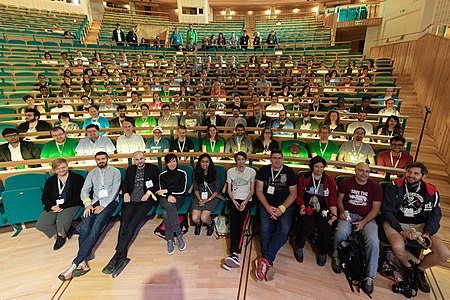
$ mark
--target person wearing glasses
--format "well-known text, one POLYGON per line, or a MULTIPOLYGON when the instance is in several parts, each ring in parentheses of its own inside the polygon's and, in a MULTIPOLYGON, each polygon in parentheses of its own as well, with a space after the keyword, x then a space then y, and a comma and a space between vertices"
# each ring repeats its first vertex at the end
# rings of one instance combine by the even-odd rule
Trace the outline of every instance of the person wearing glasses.
MULTIPOLYGON (((5 128, 2 132, 2 137, 8 142, 0 145, 0 162, 21 161, 40 158, 40 151, 37 145, 32 142, 24 141, 19 138, 19 131, 15 128, 5 128)), ((16 167, 6 167, 7 170, 14 169, 22 169, 26 166, 18 166, 16 167)), ((37 167, 41 165, 33 165, 29 167, 37 167)))
POLYGON ((388 167, 405 169, 407 165, 413 162, 413 157, 409 153, 405 152, 404 148, 405 142, 405 138, 399 136, 395 136, 390 139, 391 150, 381 151, 383 152, 378 153, 378 159, 377 164, 380 166, 388 167))
POLYGON ((355 176, 349 177, 340 181, 338 185, 338 194, 337 201, 339 218, 334 237, 332 270, 336 273, 341 273, 342 266, 338 258, 337 246, 348 238, 353 231, 362 233, 365 243, 365 252, 367 264, 365 277, 361 286, 364 292, 369 295, 373 293, 374 286, 373 281, 377 272, 379 252, 378 226, 374 219, 379 215, 383 197, 383 193, 379 184, 369 179, 370 167, 368 163, 360 162, 355 166, 355 176))

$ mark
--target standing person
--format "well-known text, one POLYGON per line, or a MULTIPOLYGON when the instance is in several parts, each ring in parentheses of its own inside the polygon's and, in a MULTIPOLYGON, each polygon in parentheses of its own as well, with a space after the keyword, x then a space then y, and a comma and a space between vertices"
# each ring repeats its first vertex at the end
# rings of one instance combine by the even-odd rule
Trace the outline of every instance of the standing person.
POLYGON ((177 27, 175 27, 174 30, 171 35, 169 41, 171 46, 172 45, 176 51, 177 50, 178 50, 181 45, 182 47, 183 41, 182 35, 179 31, 177 27))
POLYGON ((186 41, 191 41, 192 39, 193 44, 196 44, 198 41, 198 35, 196 30, 194 29, 193 28, 193 24, 189 24, 188 27, 188 29, 186 37, 186 41))
POLYGON ((439 193, 434 185, 424 181, 424 177, 428 174, 428 170, 425 165, 419 162, 411 162, 406 168, 406 173, 404 177, 394 180, 393 183, 386 187, 382 209, 382 215, 384 220, 383 227, 392 249, 393 253, 403 266, 404 279, 411 287, 416 286, 424 293, 430 293, 430 286, 426 278, 424 271, 429 268, 440 264, 446 261, 450 256, 450 251, 446 245, 437 234, 442 216, 439 193), (405 244, 407 240, 418 240, 414 235, 414 231, 420 234, 421 238, 428 242, 428 246, 431 251, 417 265, 408 259, 407 253, 405 249, 405 244))
POLYGON ((278 37, 274 29, 271 29, 267 37, 266 42, 268 48, 274 48, 277 44, 278 46, 278 37))
POLYGON ((241 253, 244 237, 245 229, 250 216, 250 210, 253 205, 252 197, 254 193, 254 185, 256 173, 254 169, 245 166, 247 155, 245 152, 237 152, 234 157, 237 166, 229 169, 227 173, 227 191, 230 198, 229 209, 230 235, 230 256, 226 257, 222 266, 228 270, 239 267, 240 265, 238 254, 241 253))
POLYGON ((138 45, 138 38, 137 36, 135 27, 132 27, 130 31, 128 32, 126 36, 126 40, 128 44, 128 46, 133 46, 133 47, 138 45))
POLYGON ((333 259, 332 268, 335 273, 339 273, 343 270, 338 257, 337 246, 348 238, 352 231, 361 232, 364 238, 365 244, 366 266, 366 274, 361 286, 364 292, 368 295, 372 294, 374 287, 373 280, 376 276, 378 264, 379 250, 378 227, 375 219, 380 212, 381 204, 383 197, 382 189, 379 184, 369 179, 370 167, 368 163, 360 162, 355 166, 355 176, 344 179, 338 184, 338 196, 337 200, 339 212, 339 219, 334 236, 333 255, 333 259))
POLYGON ((207 236, 212 236, 214 229, 214 223, 211 217, 211 213, 214 211, 220 200, 219 198, 221 190, 220 181, 220 177, 215 168, 214 164, 210 155, 205 153, 199 157, 194 170, 193 187, 195 197, 192 203, 192 220, 195 225, 195 236, 200 236, 202 224, 207 224, 207 236))
POLYGON ((56 173, 46 180, 42 196, 42 202, 44 206, 44 210, 40 216, 36 224, 36 229, 43 232, 47 237, 51 238, 56 235, 56 239, 53 250, 57 250, 64 246, 66 239, 71 237, 70 228, 74 217, 80 209, 82 205, 80 196, 84 181, 83 176, 69 171, 68 162, 62 158, 57 158, 52 163, 52 170, 56 173))
POLYGON ((102 271, 105 274, 112 274, 117 275, 129 261, 127 257, 128 249, 137 228, 148 213, 157 203, 155 194, 158 189, 158 184, 160 171, 157 166, 145 162, 144 152, 138 151, 133 154, 133 159, 134 165, 128 167, 126 173, 123 184, 122 189, 124 200, 121 211, 121 216, 120 227, 118 235, 118 241, 115 249, 116 251, 114 255, 102 271))
POLYGON ((125 39, 125 35, 123 31, 121 30, 120 25, 119 23, 116 24, 116 28, 117 29, 113 30, 112 37, 112 41, 116 43, 117 46, 123 46, 125 39))
POLYGON ((172 153, 168 153, 164 158, 167 168, 166 170, 159 174, 159 189, 156 193, 159 197, 160 204, 163 208, 163 212, 162 214, 164 222, 167 244, 168 255, 172 255, 175 250, 174 236, 176 235, 178 243, 178 247, 180 251, 184 251, 186 248, 185 240, 179 223, 178 222, 178 210, 183 204, 185 200, 185 194, 187 190, 187 173, 177 167, 178 157, 172 153))
POLYGON ((271 164, 263 166, 256 175, 256 194, 260 202, 259 207, 259 212, 261 224, 260 243, 261 247, 261 256, 257 262, 257 267, 255 271, 257 281, 260 282, 265 279, 268 281, 273 280, 274 273, 273 264, 277 253, 281 248, 286 240, 294 213, 296 208, 294 203, 297 197, 297 176, 291 168, 284 165, 283 160, 283 156, 280 150, 272 150, 270 157, 271 164), (276 223, 276 228, 273 232, 273 230, 276 223))
POLYGON ((299 226, 300 230, 296 238, 296 249, 294 253, 295 257, 298 262, 303 262, 303 249, 308 238, 315 229, 317 229, 318 237, 318 250, 316 262, 320 266, 324 266, 326 262, 327 257, 326 253, 330 244, 332 231, 331 228, 333 222, 337 220, 337 190, 336 183, 333 177, 325 173, 324 170, 327 164, 324 158, 316 156, 310 160, 309 167, 311 171, 300 175, 297 188, 297 203, 300 209, 300 222, 299 226))
POLYGON ((240 38, 239 42, 241 49, 242 49, 246 50, 248 46, 248 42, 250 38, 247 33, 246 30, 243 30, 242 36, 240 38))
POLYGON ((79 241, 79 249, 77 254, 70 267, 59 275, 58 278, 63 281, 69 280, 73 277, 78 277, 83 275, 90 271, 87 261, 92 257, 92 250, 100 235, 103 229, 108 222, 118 206, 119 198, 119 192, 121 185, 121 176, 120 171, 116 168, 108 165, 108 154, 105 152, 99 152, 95 154, 95 160, 97 167, 91 170, 87 176, 81 191, 81 199, 83 199, 84 209, 80 230, 79 241))

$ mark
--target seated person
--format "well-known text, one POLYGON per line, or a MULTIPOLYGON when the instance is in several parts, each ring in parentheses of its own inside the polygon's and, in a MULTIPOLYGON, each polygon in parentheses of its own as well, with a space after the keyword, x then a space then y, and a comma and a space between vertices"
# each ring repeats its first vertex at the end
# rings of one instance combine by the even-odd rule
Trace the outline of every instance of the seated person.
POLYGON ((80 139, 75 151, 78 156, 85 155, 94 155, 99 152, 105 152, 109 154, 113 154, 115 150, 115 146, 110 139, 100 134, 99 130, 100 130, 99 126, 95 124, 90 124, 85 127, 86 132, 86 136, 80 139))
POLYGON ((194 146, 193 142, 190 138, 186 137, 187 129, 185 126, 180 125, 178 128, 177 133, 177 137, 171 144, 169 152, 194 152, 194 146))
POLYGON ((153 133, 153 137, 149 139, 145 145, 145 148, 147 152, 152 153, 158 153, 169 152, 170 146, 169 141, 164 137, 162 137, 163 129, 159 126, 155 126, 152 131, 153 133))
POLYGON ((340 115, 339 111, 335 110, 333 110, 328 112, 324 119, 323 125, 327 125, 329 128, 331 133, 335 131, 338 132, 345 132, 344 125, 340 120, 340 115))
MULTIPOLYGON (((55 113, 50 116, 51 119, 57 119, 58 117, 58 113, 65 112, 73 112, 74 110, 72 106, 67 104, 64 104, 64 100, 61 97, 57 96, 55 100, 55 104, 57 105, 50 109, 50 113, 55 113)), ((72 117, 74 116, 72 113, 72 117)))
POLYGON ((342 144, 340 148, 337 160, 340 161, 356 163, 369 161, 370 164, 375 165, 375 154, 371 146, 363 141, 365 134, 365 129, 361 127, 354 129, 353 135, 353 139, 351 141, 347 141, 342 144))
MULTIPOLYGON (((279 111, 279 117, 272 122, 272 128, 275 129, 294 129, 294 125, 291 120, 290 121, 287 117, 286 109, 285 111, 284 109, 279 111)), ((288 136, 293 137, 294 133, 292 132, 276 132, 275 135, 278 136, 288 136)))
POLYGON ((104 104, 99 107, 99 108, 100 113, 103 117, 110 118, 114 117, 114 112, 103 112, 106 111, 112 111, 116 110, 118 105, 111 102, 113 101, 111 95, 109 94, 104 94, 102 98, 103 98, 103 100, 104 104))
POLYGON ((287 104, 286 106, 286 110, 289 111, 293 111, 289 113, 291 117, 299 117, 301 116, 302 106, 300 103, 300 100, 297 94, 292 99, 292 104, 287 104))
POLYGON ((246 153, 252 153, 253 148, 251 139, 247 134, 245 130, 245 126, 242 124, 238 123, 235 128, 235 133, 230 137, 226 143, 225 148, 225 152, 228 153, 236 153, 242 151, 246 153))
POLYGON ((276 149, 279 149, 279 145, 278 141, 273 139, 273 134, 272 129, 268 128, 264 128, 264 129, 261 134, 257 139, 255 139, 253 146, 253 153, 257 154, 261 154, 270 155, 271 152, 276 149))
POLYGON ((124 122, 126 121, 129 122, 134 126, 135 122, 133 118, 131 117, 126 116, 127 112, 127 107, 123 105, 119 105, 116 109, 117 113, 117 117, 112 119, 111 120, 110 127, 113 128, 120 128, 122 127, 124 122))
POLYGON ((253 105, 253 115, 247 118, 247 126, 250 127, 256 127, 263 128, 270 127, 271 122, 269 117, 264 114, 263 113, 263 108, 261 104, 257 103, 253 105))
POLYGON ((275 118, 278 117, 278 112, 282 110, 284 110, 284 108, 283 104, 279 103, 278 102, 278 96, 276 95, 272 95, 270 99, 270 104, 265 108, 266 114, 269 117, 275 118))
POLYGON ((116 147, 117 153, 133 153, 137 151, 145 151, 145 145, 144 140, 141 135, 133 132, 132 128, 133 126, 131 122, 125 121, 122 125, 123 134, 117 138, 116 147))
MULTIPOLYGON (((2 131, 2 135, 7 142, 1 145, 0 146, 0 162, 20 161, 40 158, 40 150, 37 145, 32 142, 24 141, 19 138, 19 131, 15 128, 6 128, 2 131)), ((12 167, 6 167, 7 170, 16 169, 23 169, 27 167, 25 164, 20 166, 12 167)), ((32 165, 29 167, 38 167, 41 165, 32 165)))
MULTIPOLYGON (((295 122, 295 129, 309 130, 313 131, 317 131, 319 127, 317 122, 316 120, 311 118, 311 108, 308 106, 304 106, 302 110, 302 114, 300 119, 295 122)), ((305 132, 300 134, 303 137, 311 137, 315 136, 315 133, 309 133, 305 132)))
POLYGON ((361 285, 364 292, 369 295, 373 293, 374 286, 373 281, 376 275, 378 266, 379 249, 378 228, 375 218, 379 215, 383 193, 379 184, 369 179, 370 170, 370 166, 363 162, 359 162, 355 168, 355 176, 343 179, 338 185, 338 194, 337 201, 339 212, 339 218, 334 237, 332 269, 335 273, 339 273, 343 270, 338 257, 337 247, 343 241, 347 240, 352 231, 361 231, 365 242, 365 252, 367 265, 365 277, 361 285))
POLYGON ((301 229, 298 234, 295 241, 296 249, 294 253, 295 257, 298 262, 303 262, 303 249, 308 238, 312 234, 315 229, 317 230, 318 242, 317 241, 318 252, 316 261, 319 266, 324 266, 327 259, 327 252, 330 245, 332 232, 332 225, 337 219, 337 189, 334 177, 325 173, 324 170, 327 164, 323 157, 316 156, 310 160, 309 166, 310 171, 299 176, 297 188, 297 203, 300 210, 300 216, 299 225, 301 229))
MULTIPOLYGON (((287 159, 289 159, 289 157, 294 157, 307 158, 309 157, 308 150, 304 147, 298 143, 294 142, 288 147, 283 148, 282 151, 283 156, 287 159)), ((303 162, 295 161, 290 161, 286 160, 287 165, 288 164, 304 164, 303 162)))
POLYGON ((339 147, 337 143, 333 141, 329 140, 330 133, 330 129, 326 124, 320 127, 318 133, 319 139, 316 139, 310 142, 310 152, 312 157, 320 156, 326 160, 336 160, 337 156, 339 152, 339 147))
POLYGON ((355 129, 360 127, 364 128, 365 132, 368 134, 373 134, 373 127, 371 123, 366 122, 367 114, 367 112, 363 111, 359 111, 357 115, 357 121, 348 124, 346 132, 348 133, 352 133, 356 130, 355 129))
POLYGON ((82 95, 81 97, 82 105, 78 106, 76 109, 76 111, 81 111, 85 113, 77 116, 80 116, 78 117, 88 118, 90 117, 90 113, 89 115, 88 111, 91 106, 94 106, 94 102, 93 101, 90 97, 86 95, 82 95))
POLYGON ((439 194, 435 186, 425 181, 424 178, 428 173, 426 166, 419 162, 412 162, 406 168, 406 173, 404 177, 394 180, 393 183, 386 187, 384 198, 381 211, 384 220, 383 227, 392 249, 395 256, 403 266, 403 280, 412 287, 416 286, 424 293, 430 293, 430 286, 426 278, 424 271, 429 268, 443 263, 450 258, 450 250, 437 234, 440 227, 440 223, 442 215, 440 205, 439 194), (418 265, 411 261, 413 260, 408 260, 408 255, 405 249, 405 243, 409 240, 416 240, 426 248, 430 248, 431 252, 425 255, 418 265))
POLYGON ((23 116, 22 119, 25 120, 25 114, 27 109, 37 109, 41 114, 45 114, 46 111, 45 110, 44 106, 35 104, 35 101, 32 95, 25 95, 23 98, 22 97, 23 101, 27 103, 27 106, 20 109, 20 114, 24 115, 23 116))
MULTIPOLYGON (((52 126, 48 123, 39 119, 41 115, 39 111, 35 109, 26 109, 25 114, 25 122, 20 124, 17 129, 18 129, 19 133, 45 132, 49 132, 52 126)), ((42 135, 38 136, 28 136, 23 139, 25 140, 32 140, 46 138, 49 136, 47 135, 42 135)))
MULTIPOLYGON (((152 116, 150 116, 149 111, 149 105, 144 103, 145 104, 141 104, 140 109, 141 107, 141 116, 138 116, 134 121, 135 127, 141 127, 152 128, 157 125, 157 120, 152 116)), ((151 130, 139 130, 138 133, 141 134, 147 134, 151 133, 151 130)))
POLYGON ((162 105, 161 109, 162 111, 162 115, 158 120, 158 126, 163 127, 178 127, 179 123, 178 118, 175 116, 171 115, 170 109, 170 105, 166 103, 167 104, 162 105))
POLYGON ((215 106, 212 104, 211 103, 208 107, 208 117, 205 117, 205 118, 202 123, 202 126, 207 126, 211 125, 218 126, 225 126, 226 120, 222 117, 220 115, 216 114, 216 106, 215 106))
MULTIPOLYGON (((71 118, 69 114, 67 112, 63 112, 59 114, 58 113, 58 118, 59 122, 55 124, 65 130, 65 131, 80 130, 80 129, 77 123, 73 122, 71 122, 71 118)), ((79 133, 67 133, 69 134, 65 134, 69 137, 76 137, 80 135, 79 133)))
POLYGON ((56 236, 56 241, 53 247, 54 250, 57 250, 64 246, 66 239, 71 237, 72 221, 82 206, 81 196, 81 192, 84 182, 84 177, 69 170, 67 161, 62 158, 57 158, 52 163, 52 170, 56 173, 48 178, 45 184, 42 195, 42 203, 44 206, 44 210, 41 214, 36 224, 36 229, 43 232, 49 238, 56 236))
POLYGON ((376 114, 377 112, 378 111, 374 108, 370 106, 371 98, 366 96, 363 96, 360 105, 355 105, 352 111, 352 112, 357 113, 361 111, 363 111, 367 113, 368 114, 376 114))
MULTIPOLYGON (((392 137, 393 136, 403 136, 403 134, 399 118, 396 116, 389 116, 386 121, 383 127, 379 128, 378 132, 376 133, 379 135, 383 135, 392 137)), ((385 139, 381 139, 379 142, 387 140, 385 139)))
POLYGON ((49 158, 53 158, 72 157, 76 155, 76 151, 75 150, 79 142, 76 139, 67 137, 64 129, 58 126, 54 126, 50 131, 51 137, 52 135, 53 140, 45 144, 41 152, 40 158, 45 159, 49 158))
POLYGON ((382 118, 382 122, 386 122, 387 118, 387 116, 399 116, 400 114, 398 110, 396 109, 395 104, 395 100, 391 98, 385 100, 385 108, 381 109, 378 113, 379 115, 386 116, 382 118))
POLYGON ((225 144, 224 139, 220 137, 216 126, 214 125, 209 125, 207 128, 205 136, 202 141, 202 152, 212 153, 213 152, 219 153, 223 153, 225 144))
MULTIPOLYGON (((82 128, 86 130, 87 126, 92 124, 97 125, 97 126, 102 129, 111 127, 110 126, 109 120, 104 117, 100 116, 99 115, 98 109, 94 106, 90 106, 92 107, 89 107, 88 111, 91 117, 86 119, 83 124, 82 128)), ((105 132, 100 132, 100 135, 105 135, 105 132)))
POLYGON ((192 220, 195 225, 195 235, 198 236, 201 234, 202 223, 207 225, 207 236, 211 236, 214 231, 214 223, 211 217, 211 213, 214 211, 220 200, 221 194, 220 177, 217 172, 211 157, 209 154, 205 153, 199 157, 194 170, 193 179, 193 189, 195 197, 192 202, 192 220))
POLYGON ((233 106, 232 109, 232 117, 229 117, 226 122, 225 125, 226 127, 230 127, 235 128, 237 124, 242 124, 244 127, 247 126, 247 122, 246 119, 240 116, 240 107, 238 106, 233 106))
POLYGON ((195 103, 193 102, 188 102, 186 105, 186 112, 184 112, 180 120, 180 125, 185 126, 187 127, 185 128, 199 126, 202 124, 202 119, 200 115, 194 112, 195 107, 195 103))
POLYGON ((395 136, 390 139, 391 150, 382 151, 378 153, 378 159, 377 164, 380 166, 388 167, 405 169, 412 161, 413 163, 413 157, 408 153, 404 151, 404 146, 406 141, 403 137, 399 136, 395 136))

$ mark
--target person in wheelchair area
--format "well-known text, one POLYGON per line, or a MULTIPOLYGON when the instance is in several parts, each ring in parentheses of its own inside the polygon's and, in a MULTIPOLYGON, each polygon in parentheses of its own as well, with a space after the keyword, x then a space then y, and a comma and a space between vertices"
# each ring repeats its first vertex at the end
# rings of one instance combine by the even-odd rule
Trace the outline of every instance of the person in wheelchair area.
POLYGON ((391 184, 386 187, 382 206, 383 228, 389 241, 394 254, 402 264, 404 268, 404 280, 412 289, 418 289, 425 293, 430 293, 430 286, 425 276, 424 270, 437 265, 445 261, 450 258, 450 251, 443 241, 436 235, 440 227, 441 213, 439 194, 435 186, 425 181, 424 178, 428 173, 426 166, 422 163, 418 162, 412 162, 406 168, 406 173, 404 177, 396 179, 391 184), (415 240, 419 242, 423 248, 429 248, 431 251, 417 264, 410 260, 408 258, 405 246, 407 240, 415 240))

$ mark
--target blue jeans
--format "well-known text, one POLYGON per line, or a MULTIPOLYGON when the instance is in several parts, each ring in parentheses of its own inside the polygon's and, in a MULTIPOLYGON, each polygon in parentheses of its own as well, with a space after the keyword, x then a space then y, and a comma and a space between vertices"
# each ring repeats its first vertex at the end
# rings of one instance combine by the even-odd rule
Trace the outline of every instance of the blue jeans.
MULTIPOLYGON (((367 264, 366 275, 372 278, 375 278, 377 272, 379 253, 378 225, 376 224, 375 220, 373 220, 365 225, 362 231, 362 234, 364 238, 365 244, 366 266, 367 264)), ((356 214, 350 213, 351 221, 343 220, 339 219, 335 233, 334 238, 334 246, 333 257, 336 258, 338 257, 337 250, 338 245, 343 241, 347 239, 350 235, 353 227, 352 222, 359 221, 364 218, 356 214)))
MULTIPOLYGON (((88 217, 82 217, 81 227, 79 233, 79 249, 76 257, 73 261, 74 264, 78 265, 85 260, 91 257, 91 252, 101 233, 106 224, 108 223, 112 215, 116 209, 118 205, 118 201, 113 201, 107 206, 99 214, 95 214, 91 213, 88 217)), ((94 207, 98 206, 98 201, 94 206, 94 207)))
POLYGON ((293 204, 287 208, 285 212, 276 220, 272 220, 270 216, 262 204, 260 204, 259 211, 261 225, 260 234, 260 242, 262 257, 268 260, 271 265, 275 259, 276 255, 279 250, 283 245, 286 240, 287 236, 289 232, 296 205, 293 204), (276 222, 276 229, 274 233, 271 233, 276 222))

